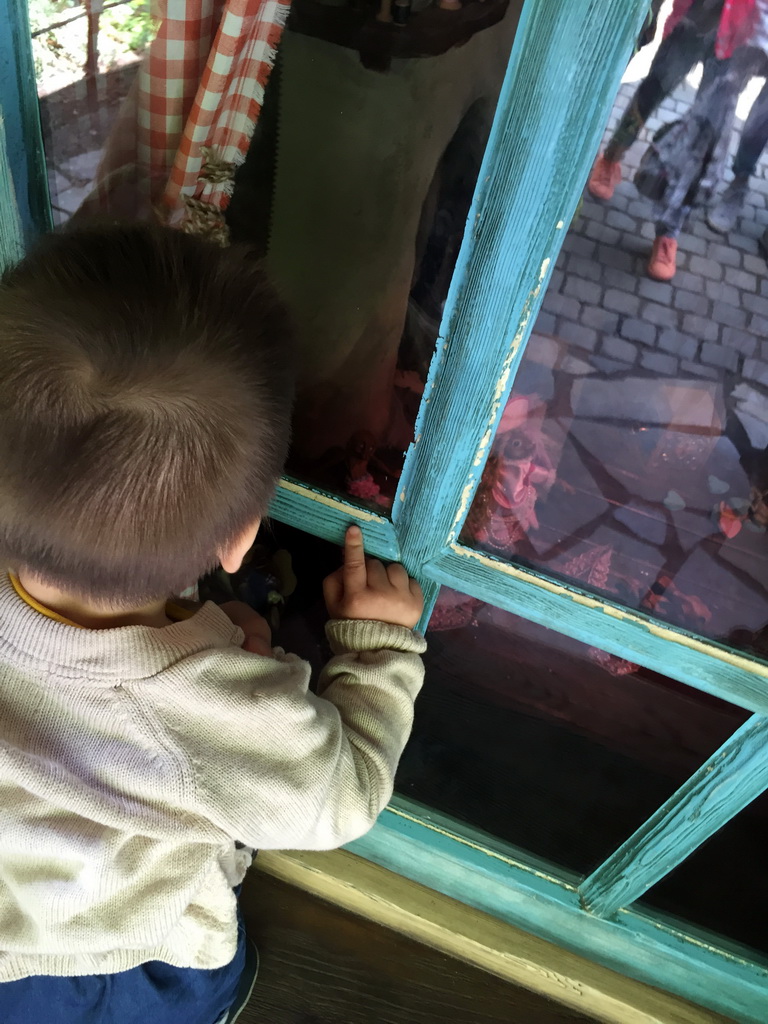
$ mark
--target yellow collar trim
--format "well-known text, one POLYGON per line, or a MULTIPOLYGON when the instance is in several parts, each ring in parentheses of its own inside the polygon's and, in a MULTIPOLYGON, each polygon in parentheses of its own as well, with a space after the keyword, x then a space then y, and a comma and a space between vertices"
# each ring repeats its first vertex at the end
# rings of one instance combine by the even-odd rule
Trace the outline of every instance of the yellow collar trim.
MULTIPOLYGON (((40 614, 59 623, 79 629, 88 628, 63 616, 39 602, 27 592, 16 575, 9 572, 8 577, 16 593, 23 602, 40 614)), ((183 621, 195 614, 195 609, 179 605, 169 600, 166 605, 166 613, 173 622, 183 621)))
POLYGON ((29 594, 20 582, 19 578, 13 573, 8 573, 10 581, 16 593, 27 605, 46 617, 65 625, 80 629, 86 628, 79 624, 62 616, 53 610, 46 607, 29 594))

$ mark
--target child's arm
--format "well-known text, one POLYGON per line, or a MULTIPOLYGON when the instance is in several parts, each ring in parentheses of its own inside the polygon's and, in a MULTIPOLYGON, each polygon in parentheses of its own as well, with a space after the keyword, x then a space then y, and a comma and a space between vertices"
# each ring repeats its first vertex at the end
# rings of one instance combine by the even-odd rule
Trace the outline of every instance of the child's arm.
MULTIPOLYGON (((217 661, 220 681, 213 692, 196 687, 183 693, 188 715, 192 715, 197 694, 201 702, 192 732, 182 726, 187 750, 196 769, 199 811, 235 839, 262 848, 329 849, 357 838, 369 829, 391 796, 395 770, 412 727, 413 703, 423 681, 423 639, 411 630, 421 614, 421 591, 400 565, 387 567, 365 558, 359 530, 352 528, 347 537, 344 566, 325 583, 326 600, 334 620, 327 625, 334 656, 321 675, 322 697, 308 691, 309 667, 298 659, 277 653, 277 659, 257 658, 237 650, 217 661)), ((172 720, 184 712, 178 697, 167 713, 172 720)))

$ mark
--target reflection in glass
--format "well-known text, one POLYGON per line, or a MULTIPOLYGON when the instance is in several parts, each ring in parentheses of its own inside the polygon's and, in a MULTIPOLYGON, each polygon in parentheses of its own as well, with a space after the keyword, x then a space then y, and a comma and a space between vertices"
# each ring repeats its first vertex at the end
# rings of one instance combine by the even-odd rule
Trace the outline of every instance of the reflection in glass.
POLYGON ((575 872, 588 873, 613 851, 718 748, 747 715, 725 703, 476 600, 444 588, 429 624, 426 685, 418 701, 414 732, 398 771, 396 791, 575 872))
MULTIPOLYGON (((106 212, 123 217, 162 217, 218 239, 247 243, 264 257, 291 311, 301 350, 291 472, 381 510, 390 507, 423 390, 447 292, 511 48, 521 3, 508 0, 386 2, 346 6, 314 0, 293 0, 288 30, 269 34, 280 45, 277 65, 256 105, 257 125, 249 143, 253 119, 227 132, 217 106, 211 143, 180 142, 198 84, 189 77, 200 47, 190 49, 188 8, 177 0, 159 0, 156 41, 145 32, 136 51, 146 54, 137 81, 107 142, 96 185, 79 178, 80 193, 58 203, 60 220, 77 208, 79 217, 106 212), (179 159, 186 145, 198 146, 202 167, 193 175, 194 201, 188 202, 186 175, 192 163, 179 159), (205 207, 226 194, 226 223, 205 207), (239 151, 231 138, 241 130, 239 151), (229 144, 236 156, 220 155, 229 144)), ((48 154, 57 172, 63 165, 56 154, 72 124, 73 111, 59 105, 48 116, 48 154)), ((87 149, 91 179, 105 138, 100 132, 72 142, 79 160, 87 149)), ((75 83, 87 98, 92 116, 104 114, 89 80, 75 83)), ((236 1, 201 0, 214 19, 236 1)), ((81 49, 92 39, 81 23, 81 49)), ((100 76, 111 81, 106 65, 100 76)))
POLYGON ((124 0, 118 3, 81 5, 71 0, 29 0, 29 13, 34 61, 45 141, 45 149, 54 224, 63 224, 76 212, 91 193, 105 145, 124 101, 135 85, 139 66, 154 36, 156 26, 150 10, 150 0, 124 0))
MULTIPOLYGON (((637 102, 636 83, 646 75, 661 29, 654 45, 641 52, 629 67, 606 132, 607 147, 595 167, 600 171, 607 156, 621 164, 621 181, 614 173, 609 190, 598 200, 594 173, 565 241, 463 534, 464 543, 567 579, 674 624, 768 656, 766 570, 768 511, 768 270, 758 242, 768 223, 768 161, 763 154, 741 192, 731 231, 718 235, 706 221, 720 222, 703 208, 701 190, 683 212, 684 230, 676 231, 677 267, 668 282, 648 278, 658 207, 638 193, 652 153, 658 167, 664 152, 655 136, 665 124, 699 124, 695 69, 689 81, 683 77, 701 56, 698 49, 667 92, 658 93, 655 114, 644 108, 632 124, 636 145, 626 132, 637 102)), ((718 139, 738 158, 745 119, 760 111, 762 80, 750 76, 744 91, 730 91, 731 120, 722 123, 718 139)), ((728 164, 718 150, 720 172, 728 164)), ((711 124, 702 131, 712 144, 711 124)))
POLYGON ((639 902, 639 908, 648 907, 682 919, 686 930, 692 924, 727 937, 732 942, 758 950, 768 956, 768 939, 764 925, 768 911, 768 890, 760 873, 751 870, 751 866, 760 863, 764 855, 768 818, 768 798, 765 794, 745 809, 646 894, 639 902))

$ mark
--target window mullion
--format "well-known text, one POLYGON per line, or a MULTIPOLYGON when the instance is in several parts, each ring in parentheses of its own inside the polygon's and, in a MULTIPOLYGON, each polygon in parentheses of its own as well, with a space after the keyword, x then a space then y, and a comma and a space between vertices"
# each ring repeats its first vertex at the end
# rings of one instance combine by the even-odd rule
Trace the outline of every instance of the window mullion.
POLYGON ((498 417, 505 403, 560 246, 573 215, 625 67, 647 8, 647 0, 628 0, 621 4, 598 4, 591 0, 537 0, 524 6, 446 306, 435 356, 393 512, 406 565, 415 574, 460 528, 483 468, 498 417))
POLYGON ((582 905, 592 913, 608 917, 641 896, 768 787, 768 716, 754 715, 741 727, 626 842, 579 886, 582 905))

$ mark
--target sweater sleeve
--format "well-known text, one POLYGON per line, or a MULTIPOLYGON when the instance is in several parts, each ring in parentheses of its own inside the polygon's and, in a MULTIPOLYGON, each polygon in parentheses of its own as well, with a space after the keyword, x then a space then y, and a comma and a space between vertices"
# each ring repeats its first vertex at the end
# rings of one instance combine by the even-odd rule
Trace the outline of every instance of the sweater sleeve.
POLYGON ((334 655, 321 674, 319 697, 309 691, 309 665, 294 656, 284 655, 277 661, 237 650, 230 652, 226 683, 215 682, 216 700, 204 699, 205 721, 193 738, 187 735, 184 745, 192 759, 199 812, 240 842, 262 849, 332 849, 366 833, 391 797, 396 767, 412 728, 414 700, 422 685, 424 640, 410 630, 381 623, 349 620, 328 623, 327 633, 334 655))

